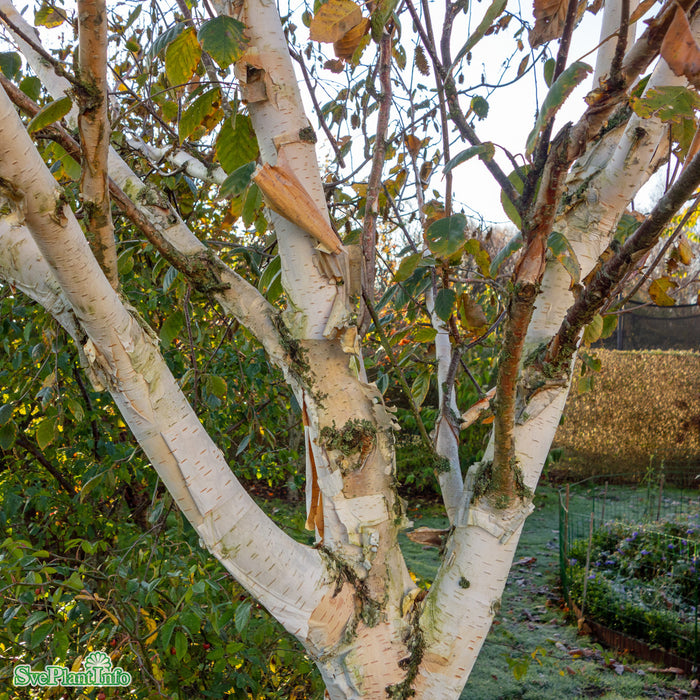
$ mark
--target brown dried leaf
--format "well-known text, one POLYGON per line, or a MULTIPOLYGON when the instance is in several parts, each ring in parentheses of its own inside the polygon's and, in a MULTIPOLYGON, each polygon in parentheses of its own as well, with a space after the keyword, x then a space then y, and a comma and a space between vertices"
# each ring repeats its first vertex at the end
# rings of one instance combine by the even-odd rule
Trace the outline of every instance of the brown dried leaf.
POLYGON ((360 22, 334 43, 334 51, 337 58, 350 60, 360 44, 364 35, 367 33, 370 27, 370 20, 367 18, 362 18, 360 22))
POLYGON ((630 14, 629 23, 630 25, 636 22, 644 16, 652 6, 658 2, 658 0, 643 0, 637 7, 631 15, 630 14))
POLYGON ((480 304, 471 298, 466 294, 461 294, 459 313, 460 322, 465 330, 470 330, 482 328, 488 324, 488 320, 480 304))
MULTIPOLYGON (((604 0, 595 0, 589 4, 586 10, 595 16, 604 5, 604 0)), ((653 0, 654 2, 657 0, 653 0)))
POLYGON ((345 64, 342 59, 331 59, 324 62, 324 67, 334 73, 339 73, 343 72, 345 64))
POLYGON ((421 527, 406 533, 408 538, 412 541, 425 546, 436 547, 440 548, 443 544, 444 540, 448 535, 451 529, 437 529, 426 527, 421 527))
POLYGON ((362 16, 360 7, 350 0, 331 0, 322 5, 310 23, 310 40, 328 43, 336 43, 347 34, 350 30, 361 22, 362 16))
POLYGON ((405 143, 408 150, 411 155, 415 158, 418 154, 422 145, 422 140, 418 138, 411 134, 405 136, 405 143))
POLYGON ((534 48, 551 40, 559 38, 563 31, 568 4, 567 0, 535 0, 534 7, 535 24, 533 28, 529 33, 529 42, 532 48, 534 48))
POLYGON ((666 61, 675 74, 679 76, 685 76, 696 88, 700 88, 700 50, 692 34, 688 20, 683 10, 677 8, 674 17, 661 45, 660 54, 666 61))

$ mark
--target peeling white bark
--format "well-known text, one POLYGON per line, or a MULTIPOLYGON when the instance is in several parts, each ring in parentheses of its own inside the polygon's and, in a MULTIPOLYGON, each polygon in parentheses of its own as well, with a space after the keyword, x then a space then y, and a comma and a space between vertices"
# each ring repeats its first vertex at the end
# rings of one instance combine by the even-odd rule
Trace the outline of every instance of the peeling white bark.
MULTIPOLYGON (((468 504, 475 467, 467 475, 464 499, 441 568, 426 600, 421 619, 425 642, 425 654, 416 685, 417 697, 433 700, 458 696, 473 666, 489 629, 507 579, 524 520, 530 512, 529 500, 503 511, 481 498, 475 505, 468 504)), ((666 125, 655 119, 641 121, 634 116, 622 131, 609 132, 599 144, 594 145, 571 171, 568 188, 575 193, 585 181, 589 184, 579 194, 581 203, 560 215, 553 228, 565 234, 575 251, 581 267, 581 279, 590 272, 614 233, 618 221, 632 198, 653 172, 664 155, 666 125)), ((534 491, 563 410, 569 387, 548 388, 535 395, 515 429, 516 458, 526 486, 534 491)), ((572 301, 571 278, 558 261, 549 260, 526 340, 526 351, 552 338, 572 301)), ((656 69, 648 87, 679 83, 664 63, 656 69)), ((484 457, 485 462, 492 459, 492 443, 484 457)))
POLYGON ((436 474, 450 524, 454 524, 463 493, 463 480, 459 456, 458 409, 456 402, 454 387, 450 388, 447 405, 456 420, 451 421, 442 408, 445 401, 445 390, 452 354, 452 348, 448 329, 445 324, 434 312, 434 297, 431 289, 426 292, 427 311, 431 314, 431 324, 436 331, 435 344, 435 354, 437 365, 437 377, 439 413, 434 432, 435 453, 449 461, 449 469, 436 474))
POLYGON ((159 148, 145 142, 137 136, 126 137, 126 142, 131 148, 140 153, 152 163, 159 164, 165 161, 178 168, 184 168, 186 173, 191 177, 198 179, 204 182, 222 185, 228 175, 220 166, 209 167, 184 151, 171 148, 159 148))
MULTIPOLYGON (((0 166, 5 179, 24 195, 23 216, 40 252, 30 251, 25 243, 11 247, 23 251, 24 259, 13 257, 13 263, 33 258, 33 277, 22 285, 40 297, 50 292, 40 289, 39 279, 50 289, 60 286, 86 336, 83 349, 95 375, 111 393, 124 418, 181 510, 199 533, 205 545, 225 566, 293 634, 305 642, 309 632, 309 621, 315 608, 333 588, 326 580, 325 567, 318 552, 295 542, 274 525, 245 492, 227 465, 221 452, 206 434, 158 351, 156 340, 138 319, 125 307, 101 271, 70 208, 64 204, 60 190, 30 140, 4 91, 0 91, 0 166)), ((22 280, 22 270, 15 270, 14 279, 22 280)))

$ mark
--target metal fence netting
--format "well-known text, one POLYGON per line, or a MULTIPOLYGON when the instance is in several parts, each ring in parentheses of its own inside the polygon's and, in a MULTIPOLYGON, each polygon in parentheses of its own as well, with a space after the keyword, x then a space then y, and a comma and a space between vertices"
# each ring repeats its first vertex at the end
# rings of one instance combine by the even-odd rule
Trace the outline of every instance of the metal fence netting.
POLYGON ((565 600, 584 630, 592 633, 608 644, 668 666, 678 666, 690 672, 696 672, 700 654, 698 608, 700 601, 700 479, 686 470, 681 473, 663 470, 656 474, 648 474, 640 483, 623 485, 618 474, 613 479, 598 476, 570 485, 560 491, 559 532, 561 581, 565 600))

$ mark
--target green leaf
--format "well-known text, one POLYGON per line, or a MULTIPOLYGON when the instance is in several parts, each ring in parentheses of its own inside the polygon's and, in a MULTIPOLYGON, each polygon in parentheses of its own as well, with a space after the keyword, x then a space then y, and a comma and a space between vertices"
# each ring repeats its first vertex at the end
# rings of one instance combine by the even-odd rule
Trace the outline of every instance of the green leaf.
POLYGON ((507 259, 521 248, 523 244, 522 233, 518 231, 498 253, 493 259, 489 271, 492 278, 496 276, 502 265, 507 259))
POLYGON ((414 332, 413 337, 414 341, 418 343, 429 343, 433 342, 437 334, 436 328, 425 326, 421 326, 414 332))
POLYGON ((160 332, 160 338, 163 345, 166 348, 170 346, 172 342, 177 336, 184 324, 184 315, 181 310, 177 310, 166 318, 162 325, 160 332))
POLYGON ((614 237, 619 243, 624 243, 628 237, 634 233, 641 223, 644 217, 641 216, 638 212, 632 213, 625 212, 619 220, 614 237))
POLYGON ((207 377, 205 382, 207 390, 216 397, 223 400, 227 394, 227 383, 223 378, 217 375, 210 375, 207 375, 207 377))
POLYGON ((503 12, 507 4, 507 0, 492 0, 491 4, 487 10, 481 22, 473 33, 469 37, 466 43, 458 53, 453 63, 454 66, 465 57, 483 37, 492 24, 503 12))
POLYGON ((38 446, 42 450, 43 450, 54 441, 54 432, 56 420, 55 417, 46 417, 38 425, 35 434, 38 446))
POLYGON ((14 421, 11 421, 0 426, 0 448, 4 450, 9 450, 13 445, 15 441, 17 433, 17 427, 14 421))
POLYGON ((249 622, 252 606, 249 601, 244 601, 237 606, 234 620, 236 629, 239 634, 243 632, 249 622))
POLYGON ((219 196, 223 198, 234 197, 241 197, 250 184, 252 175, 256 168, 255 160, 237 168, 225 179, 220 188, 219 196))
POLYGON ((165 55, 165 61, 166 75, 171 85, 181 85, 187 83, 194 73, 201 58, 202 49, 198 41, 194 28, 187 28, 174 39, 167 47, 165 55))
POLYGON ((430 388, 431 372, 430 368, 425 368, 417 375, 412 384, 411 389, 411 394, 415 404, 419 408, 421 407, 430 388))
POLYGON ((466 243, 464 248, 465 252, 473 257, 482 275, 486 277, 490 277, 491 258, 489 254, 477 238, 471 238, 466 243))
POLYGON ((278 297, 282 290, 281 279, 281 260, 279 255, 274 257, 266 267, 261 276, 258 285, 258 290, 262 292, 271 303, 278 297))
POLYGON ((487 142, 478 145, 470 147, 461 152, 450 160, 444 167, 444 174, 448 174, 450 172, 458 165, 476 156, 485 161, 493 158, 495 151, 495 147, 493 143, 487 142))
POLYGON ((564 235, 554 230, 549 236, 547 242, 547 247, 555 257, 563 266, 571 277, 573 283, 576 284, 580 281, 580 266, 574 251, 569 241, 564 235))
POLYGON ((236 452, 236 458, 243 452, 244 452, 251 440, 253 434, 248 433, 243 439, 239 445, 236 452))
POLYGON ((169 28, 155 39, 148 53, 149 56, 153 57, 159 54, 168 46, 183 32, 184 32, 188 25, 182 22, 179 22, 169 28))
POLYGON ((529 155, 533 153, 539 134, 554 116, 574 89, 583 81, 592 70, 591 66, 583 62, 578 61, 567 67, 557 79, 551 87, 545 98, 534 127, 527 139, 526 152, 529 155))
POLYGON ((599 314, 596 314, 590 323, 584 328, 583 339, 584 343, 591 344, 597 341, 601 336, 604 324, 603 319, 599 314))
POLYGON ((164 276, 162 287, 164 294, 168 291, 178 275, 179 271, 175 268, 170 265, 164 276))
POLYGON ((118 274, 121 276, 127 275, 133 270, 134 264, 134 259, 133 254, 131 250, 127 250, 120 254, 117 261, 118 265, 118 274))
POLYGON ((700 109, 700 97, 696 92, 685 87, 675 86, 664 86, 650 89, 641 96, 632 96, 629 101, 633 111, 640 117, 645 119, 657 115, 662 121, 679 123, 683 119, 694 119, 694 110, 700 109))
POLYGON ((474 112, 480 121, 481 120, 485 119, 488 114, 489 110, 489 106, 488 101, 484 98, 480 96, 474 96, 470 103, 470 107, 474 112))
POLYGON ((556 66, 556 59, 550 58, 545 61, 543 69, 545 84, 551 88, 554 74, 554 70, 556 66))
POLYGON ((379 0, 371 16, 371 35, 373 40, 378 43, 382 35, 384 27, 394 12, 399 0, 379 0))
POLYGON ((250 119, 247 115, 237 114, 231 119, 226 120, 223 124, 217 139, 215 148, 217 157, 221 166, 227 174, 231 174, 240 167, 257 159, 259 152, 256 136, 250 119))
POLYGON ((462 214, 456 214, 451 216, 440 219, 431 224, 426 231, 426 237, 428 246, 431 252, 437 258, 447 259, 462 251, 466 238, 465 231, 467 222, 466 217, 462 214))
POLYGON ((452 289, 443 289, 438 290, 435 300, 435 313, 439 318, 445 322, 447 322, 452 312, 456 298, 456 292, 452 289))
POLYGON ((85 418, 85 413, 82 405, 77 401, 69 397, 65 397, 64 402, 70 412, 79 423, 85 418))
POLYGON ((64 22, 64 17, 52 7, 46 3, 42 3, 41 7, 35 12, 34 21, 35 26, 44 26, 48 28, 51 28, 59 26, 64 22))
MULTIPOLYGON (((519 230, 521 227, 521 218, 519 213, 513 204, 502 190, 500 197, 502 206, 507 216, 515 225, 519 230)), ((524 187, 524 180, 529 170, 529 166, 523 166, 518 170, 514 170, 508 175, 508 179, 511 183, 518 194, 522 194, 524 187)))
POLYGON ((61 119, 70 112, 72 105, 72 100, 67 96, 51 102, 41 109, 28 124, 27 130, 30 134, 46 127, 61 119))
POLYGON ((46 640, 49 634, 51 622, 50 620, 46 620, 32 630, 28 646, 31 650, 37 647, 46 640))
POLYGON ((248 39, 245 35, 245 25, 240 21, 226 15, 221 15, 203 23, 197 34, 203 50, 207 52, 223 70, 241 58, 248 43, 248 39))
POLYGON ((176 652, 176 657, 178 660, 182 660, 187 652, 188 644, 187 636, 185 634, 182 630, 178 630, 175 634, 174 645, 176 652))
POLYGON ((395 275, 395 279, 400 282, 405 280, 412 275, 420 262, 422 257, 422 253, 414 253, 403 258, 395 275))
POLYGON ((14 403, 4 404, 5 405, 0 406, 0 425, 4 425, 8 423, 12 416, 14 409, 14 403))
POLYGON ((191 136, 194 131, 212 114, 217 110, 221 95, 218 87, 208 91, 196 98, 188 108, 183 112, 178 125, 178 135, 181 143, 191 136))
POLYGON ((248 190, 243 206, 241 216, 246 226, 250 226, 255 218, 255 214, 262 204, 262 193, 257 185, 252 185, 248 190))
POLYGON ((609 337, 616 331, 618 324, 619 318, 617 314, 608 314, 603 317, 603 328, 601 332, 601 339, 605 339, 609 337))
POLYGON ((175 627, 177 623, 177 617, 171 617, 165 622, 159 632, 159 635, 162 648, 167 651, 170 645, 170 641, 175 627))
POLYGON ((19 54, 15 52, 0 52, 0 69, 7 78, 11 80, 15 78, 21 69, 21 58, 19 54))
POLYGON ((39 99, 41 92, 41 81, 35 76, 27 76, 19 83, 20 90, 33 100, 36 101, 39 99))

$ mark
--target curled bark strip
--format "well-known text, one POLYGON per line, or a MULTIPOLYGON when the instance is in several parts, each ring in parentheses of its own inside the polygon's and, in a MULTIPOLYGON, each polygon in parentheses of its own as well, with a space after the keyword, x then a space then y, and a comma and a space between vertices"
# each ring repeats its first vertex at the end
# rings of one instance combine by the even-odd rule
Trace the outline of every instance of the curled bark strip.
POLYGON ((264 195, 267 205, 274 211, 301 228, 314 238, 322 247, 323 252, 340 253, 342 249, 342 244, 338 236, 316 206, 314 202, 303 186, 290 170, 282 166, 273 166, 267 163, 259 167, 252 178, 264 195))

